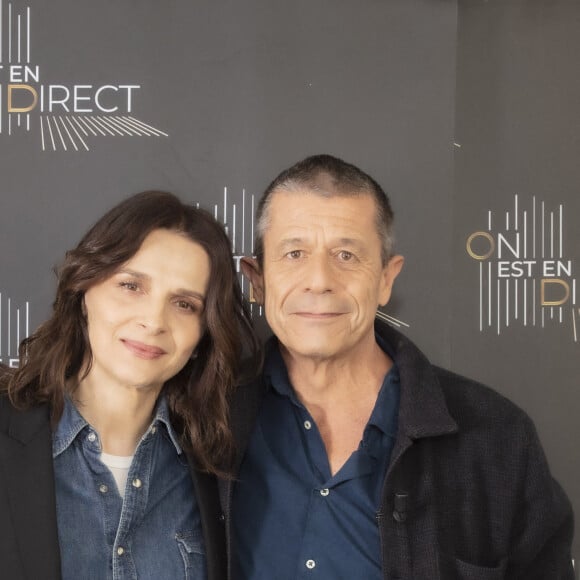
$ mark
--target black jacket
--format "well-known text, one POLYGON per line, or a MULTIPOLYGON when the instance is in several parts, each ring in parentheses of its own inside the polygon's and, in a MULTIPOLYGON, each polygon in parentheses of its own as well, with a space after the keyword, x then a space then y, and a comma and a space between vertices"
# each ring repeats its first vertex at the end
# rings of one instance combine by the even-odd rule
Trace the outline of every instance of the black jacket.
MULTIPOLYGON (((401 390, 398 433, 383 488, 381 504, 377 514, 382 546, 383 575, 385 580, 574 580, 570 550, 573 531, 573 519, 570 504, 561 488, 552 478, 533 424, 526 414, 512 403, 491 389, 432 365, 410 341, 390 327, 377 322, 376 330, 391 347, 400 372, 401 390)), ((259 379, 237 390, 231 411, 234 433, 239 444, 238 467, 242 459, 266 386, 259 379)), ((220 485, 229 536, 231 497, 236 480, 220 485)))
MULTIPOLYGON (((60 580, 60 554, 57 528, 52 450, 52 437, 47 406, 40 406, 24 412, 15 411, 5 396, 0 396, 0 577, 4 580, 60 580)), ((209 580, 226 580, 226 563, 224 533, 215 478, 196 470, 190 458, 190 469, 200 510, 206 551, 209 580)))

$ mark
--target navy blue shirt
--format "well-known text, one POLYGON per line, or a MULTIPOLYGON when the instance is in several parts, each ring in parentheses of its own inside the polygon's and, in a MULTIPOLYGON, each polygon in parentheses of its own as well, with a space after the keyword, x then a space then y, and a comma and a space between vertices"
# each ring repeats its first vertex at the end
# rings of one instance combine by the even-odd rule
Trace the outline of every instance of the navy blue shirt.
POLYGON ((234 542, 234 579, 239 580, 289 580, 314 578, 318 580, 355 579, 382 579, 381 547, 376 515, 380 501, 380 495, 396 434, 400 390, 398 370, 394 364, 386 376, 359 446, 336 474, 332 477, 324 444, 313 418, 299 401, 289 381, 285 365, 279 350, 275 346, 267 358, 263 376, 270 387, 261 407, 257 423, 249 444, 234 491, 232 511, 234 542))
POLYGON ((119 494, 112 473, 100 460, 101 446, 98 434, 86 421, 67 398, 63 415, 53 436, 53 459, 55 472, 58 532, 61 551, 62 580, 144 580, 181 579, 200 580, 206 578, 206 565, 199 509, 196 502, 188 463, 170 423, 166 402, 162 398, 158 404, 153 422, 139 443, 129 470, 124 499, 119 494))

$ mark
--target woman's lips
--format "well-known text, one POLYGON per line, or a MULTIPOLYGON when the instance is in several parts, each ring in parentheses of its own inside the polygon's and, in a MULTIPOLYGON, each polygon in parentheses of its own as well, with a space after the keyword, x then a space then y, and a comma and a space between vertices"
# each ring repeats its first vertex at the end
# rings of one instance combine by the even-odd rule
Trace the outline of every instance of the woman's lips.
POLYGON ((136 356, 140 358, 150 360, 158 358, 167 353, 166 351, 159 347, 148 345, 144 343, 137 341, 126 339, 122 339, 122 343, 124 344, 126 348, 136 356))

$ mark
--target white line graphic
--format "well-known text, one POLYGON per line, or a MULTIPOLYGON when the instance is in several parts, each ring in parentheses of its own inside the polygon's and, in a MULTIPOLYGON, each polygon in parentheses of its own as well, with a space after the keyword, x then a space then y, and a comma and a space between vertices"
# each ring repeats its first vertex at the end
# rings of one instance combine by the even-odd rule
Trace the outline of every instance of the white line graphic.
POLYGON ((68 128, 64 122, 62 118, 62 116, 60 116, 58 117, 70 140, 76 152, 77 150, 78 152, 78 148, 69 131, 68 128))
MULTIPOLYGON (((102 136, 107 136, 104 132, 98 125, 94 123, 92 119, 87 117, 81 117, 81 118, 87 125, 87 127, 90 123, 90 126, 97 130, 102 136)), ((96 137, 96 132, 95 135, 96 137)))
POLYGON ((500 334, 500 281, 498 278, 497 283, 497 332, 499 336, 500 334))
POLYGON ((505 303, 506 310, 505 315, 506 327, 510 326, 509 325, 509 279, 505 279, 506 293, 506 305, 505 303))
POLYGON ((484 263, 480 262, 479 267, 479 276, 480 280, 479 289, 479 323, 480 333, 483 329, 483 264, 484 263))
POLYGON ((403 326, 409 328, 410 326, 409 324, 404 322, 378 310, 375 315, 375 316, 380 319, 392 325, 399 327, 403 326))
POLYGON ((65 118, 77 136, 80 141, 83 145, 85 147, 86 151, 89 151, 89 148, 79 133, 69 117, 65 118))
POLYGON ((26 59, 27 63, 30 63, 30 7, 27 7, 27 57, 26 59))
POLYGON ((488 326, 492 326, 492 283, 491 266, 491 262, 488 262, 488 326))
POLYGON ((533 197, 533 219, 532 217, 533 223, 533 256, 532 256, 535 260, 536 256, 536 199, 534 195, 533 197))
POLYGON ((10 2, 8 5, 8 62, 11 63, 12 61, 12 5, 10 2))
POLYGON ((128 118, 134 122, 149 129, 155 133, 162 135, 166 137, 170 137, 169 136, 168 134, 153 127, 143 122, 133 118, 133 117, 129 116, 128 118))
POLYGON ((122 136, 127 133, 122 132, 102 116, 97 116, 97 118, 101 123, 107 127, 109 127, 116 133, 120 136, 122 136))
POLYGON ((559 257, 562 258, 563 256, 563 208, 562 203, 559 207, 559 257))
POLYGON ((40 116, 40 120, 41 136, 41 140, 42 150, 45 151, 45 144, 44 131, 43 120, 42 116, 40 116))
POLYGON ((60 138, 62 144, 65 151, 67 151, 67 147, 59 127, 55 117, 52 118, 56 129, 60 138))
POLYGON ((3 52, 3 0, 0 0, 0 63, 2 62, 3 52))
POLYGON ((10 341, 11 333, 11 300, 12 299, 8 298, 8 324, 7 326, 8 330, 7 335, 8 341, 7 339, 8 349, 8 355, 10 358, 11 354, 11 339, 10 341))
POLYGON ((552 210, 550 213, 550 257, 553 258, 554 256, 554 213, 552 210))
POLYGON ((533 282, 532 280, 533 298, 533 311, 532 309, 533 315, 533 326, 537 325, 536 324, 536 284, 535 279, 533 282))
POLYGON ((524 278, 523 282, 524 286, 523 293, 523 306, 524 326, 527 326, 527 279, 524 278))
POLYGON ((72 119, 71 124, 73 120, 74 122, 83 133, 86 136, 88 136, 88 134, 86 130, 76 117, 72 117, 72 119))

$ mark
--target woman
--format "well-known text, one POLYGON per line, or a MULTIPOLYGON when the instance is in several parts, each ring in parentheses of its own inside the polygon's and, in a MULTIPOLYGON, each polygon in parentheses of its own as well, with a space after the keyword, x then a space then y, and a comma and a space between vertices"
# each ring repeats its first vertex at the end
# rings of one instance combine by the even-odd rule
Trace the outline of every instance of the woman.
POLYGON ((21 369, 2 371, 0 407, 0 575, 7 579, 80 580, 113 578, 186 579, 225 579, 225 548, 215 478, 231 453, 232 443, 227 421, 227 396, 234 383, 242 343, 256 352, 256 344, 237 282, 229 241, 220 225, 207 212, 185 205, 169 192, 143 192, 122 202, 101 218, 67 256, 60 270, 52 317, 20 345, 21 369))

